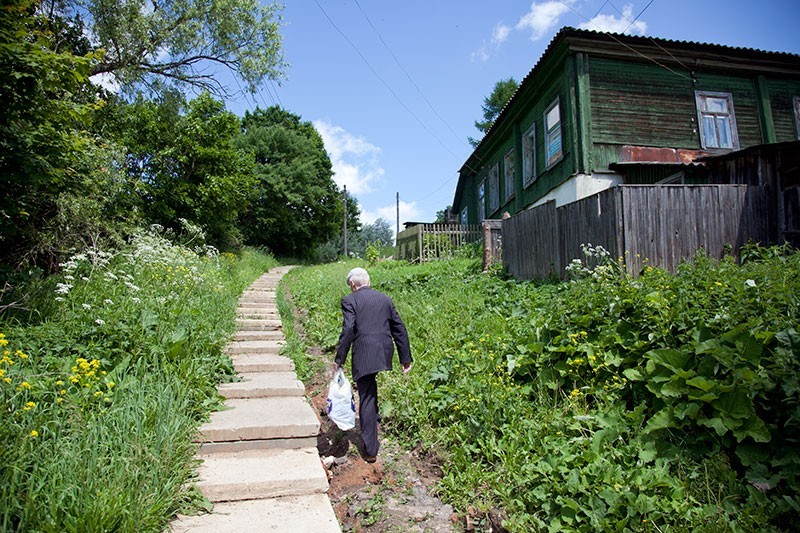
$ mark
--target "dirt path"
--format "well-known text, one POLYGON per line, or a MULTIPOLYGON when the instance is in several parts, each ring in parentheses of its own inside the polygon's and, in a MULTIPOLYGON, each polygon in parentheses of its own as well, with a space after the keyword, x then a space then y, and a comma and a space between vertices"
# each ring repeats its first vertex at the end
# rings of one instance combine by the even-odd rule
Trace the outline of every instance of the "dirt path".
MULTIPOLYGON (((432 493, 440 474, 436 466, 419 458, 379 432, 381 440, 381 449, 376 464, 365 463, 358 450, 361 443, 358 428, 343 433, 325 416, 327 389, 330 378, 330 365, 326 358, 324 368, 306 387, 306 393, 321 421, 321 428, 318 440, 318 450, 328 469, 330 485, 328 494, 343 532, 449 532, 462 530, 451 506, 445 504, 432 493)), ((318 349, 313 352, 320 358, 324 357, 318 349)))

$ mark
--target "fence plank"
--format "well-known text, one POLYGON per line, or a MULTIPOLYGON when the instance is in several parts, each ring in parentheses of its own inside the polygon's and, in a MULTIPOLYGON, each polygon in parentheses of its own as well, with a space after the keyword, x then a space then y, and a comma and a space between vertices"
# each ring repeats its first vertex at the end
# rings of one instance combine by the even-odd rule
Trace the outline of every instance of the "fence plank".
POLYGON ((740 185, 658 185, 654 186, 622 185, 556 208, 553 202, 524 211, 503 222, 504 262, 510 274, 519 279, 544 278, 555 274, 563 277, 567 265, 574 259, 584 259, 581 245, 590 243, 594 246, 601 245, 616 258, 623 256, 627 270, 635 276, 647 263, 674 272, 681 262, 691 258, 701 248, 711 257, 721 258, 730 250, 736 251, 749 241, 769 242, 767 190, 763 187, 740 185))

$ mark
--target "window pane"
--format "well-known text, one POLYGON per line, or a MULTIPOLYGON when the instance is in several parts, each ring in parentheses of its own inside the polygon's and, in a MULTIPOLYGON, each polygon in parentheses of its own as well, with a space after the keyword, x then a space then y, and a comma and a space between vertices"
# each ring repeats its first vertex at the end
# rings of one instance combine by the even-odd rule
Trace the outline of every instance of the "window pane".
POLYGON ((718 148, 719 146, 717 138, 714 117, 712 116, 703 116, 703 134, 705 139, 705 143, 707 148, 718 148))
POLYGON ((561 138, 560 125, 559 125, 551 131, 548 131, 547 138, 547 148, 548 166, 551 165, 561 157, 561 151, 562 147, 561 138))
POLYGON ((705 110, 710 113, 719 113, 728 114, 728 103, 726 98, 707 97, 705 100, 706 108, 705 110))
POLYGON ((560 119, 560 111, 559 109, 560 105, 556 104, 552 109, 547 112, 546 119, 546 127, 548 131, 559 123, 560 119))
POLYGON ((719 143, 719 147, 724 148, 732 148, 731 134, 730 127, 730 120, 726 117, 717 117, 716 121, 717 127, 717 131, 719 143))

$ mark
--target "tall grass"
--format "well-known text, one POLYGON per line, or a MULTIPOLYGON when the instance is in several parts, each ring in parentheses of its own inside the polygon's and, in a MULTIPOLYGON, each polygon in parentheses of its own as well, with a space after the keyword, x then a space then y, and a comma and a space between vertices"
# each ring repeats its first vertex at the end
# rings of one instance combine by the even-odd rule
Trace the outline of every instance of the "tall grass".
POLYGON ((175 245, 156 231, 140 232, 125 249, 114 251, 89 250, 63 264, 64 274, 49 294, 39 291, 28 316, 19 315, 0 324, 5 352, 0 368, 0 527, 4 531, 162 531, 170 518, 188 497, 185 488, 193 473, 194 435, 200 423, 219 402, 214 386, 232 374, 231 360, 220 352, 234 328, 235 307, 239 293, 261 273, 277 264, 273 258, 253 250, 244 251, 240 257, 175 245))
MULTIPOLYGON (((710 531, 789 530, 800 506, 797 438, 800 415, 800 359, 800 254, 779 250, 751 249, 744 265, 713 261, 700 255, 673 275, 648 267, 639 278, 629 278, 613 259, 602 257, 596 268, 573 266, 574 281, 554 284, 519 283, 481 272, 475 261, 455 260, 422 265, 382 262, 369 269, 375 288, 391 295, 409 330, 416 365, 410 374, 381 373, 380 391, 383 428, 407 444, 438 458, 443 470, 442 495, 459 509, 499 514, 511 531, 710 531)), ((343 277, 354 262, 297 271, 290 287, 296 306, 309 310, 303 324, 309 339, 332 355, 341 321, 338 302, 346 292, 343 277)))

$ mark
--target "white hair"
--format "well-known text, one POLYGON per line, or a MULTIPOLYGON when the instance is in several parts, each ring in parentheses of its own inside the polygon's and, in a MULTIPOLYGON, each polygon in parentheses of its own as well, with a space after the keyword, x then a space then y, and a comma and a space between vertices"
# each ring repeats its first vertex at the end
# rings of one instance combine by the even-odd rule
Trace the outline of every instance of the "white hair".
POLYGON ((348 284, 353 283, 357 289, 358 288, 370 285, 370 278, 368 272, 363 268, 358 267, 351 270, 348 274, 346 280, 348 284))

